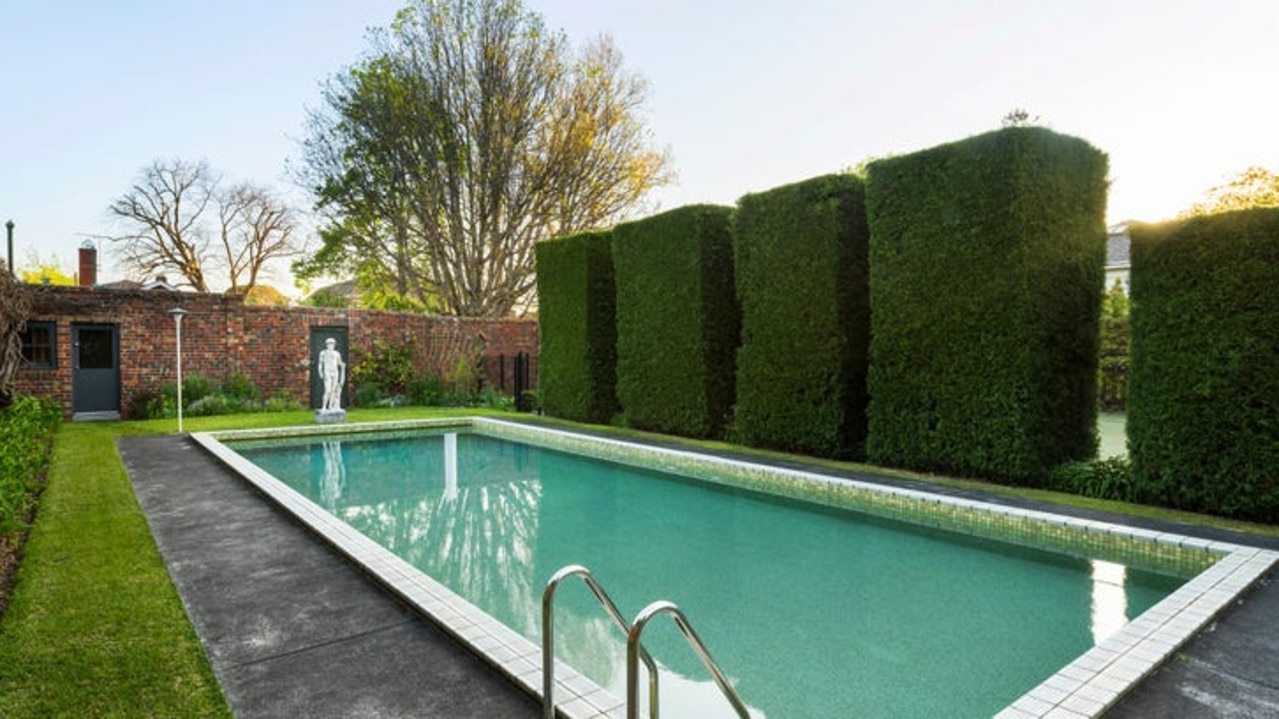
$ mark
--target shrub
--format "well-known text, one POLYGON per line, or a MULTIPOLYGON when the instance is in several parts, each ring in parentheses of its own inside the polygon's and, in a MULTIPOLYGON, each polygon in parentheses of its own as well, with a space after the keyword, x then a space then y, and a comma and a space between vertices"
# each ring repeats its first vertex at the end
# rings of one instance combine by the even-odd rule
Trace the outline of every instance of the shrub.
POLYGON ((14 395, 12 403, 0 411, 0 536, 22 530, 35 502, 48 461, 50 445, 61 420, 62 408, 54 402, 23 395, 14 395))
POLYGON ((230 397, 245 401, 255 401, 261 399, 261 392, 251 379, 241 372, 231 372, 225 379, 222 385, 222 392, 230 397))
POLYGON ((359 361, 350 368, 350 374, 356 385, 367 384, 376 385, 388 395, 404 395, 414 374, 413 357, 414 349, 411 341, 400 345, 393 345, 376 340, 365 351, 359 361))
POLYGON ((733 208, 704 205, 682 207, 643 220, 621 224, 614 229, 613 250, 616 291, 617 345, 617 396, 628 423, 633 427, 691 437, 718 437, 728 423, 735 396, 734 357, 738 341, 739 319, 735 296, 730 225, 733 208))
POLYGON ((1050 474, 1048 484, 1050 488, 1091 498, 1129 502, 1136 500, 1137 496, 1132 477, 1132 469, 1130 461, 1123 457, 1109 457, 1111 458, 1069 462, 1054 468, 1050 474))
POLYGON ((220 392, 218 385, 211 379, 201 374, 192 373, 184 376, 182 380, 183 398, 184 407, 196 402, 207 396, 220 392))
POLYGON ((200 398, 186 406, 184 413, 189 416, 210 416, 241 413, 245 411, 245 401, 223 394, 209 394, 200 398))
POLYGON ((1087 143, 1040 128, 1013 127, 909 155, 880 160, 869 164, 866 194, 871 238, 870 247, 872 326, 868 453, 874 463, 981 476, 1017 483, 1032 482, 1058 464, 1096 455, 1096 395, 1100 302, 1104 284, 1106 157, 1087 143))
POLYGON ((550 415, 581 422, 606 423, 617 410, 616 387, 616 298, 610 232, 588 232, 541 242, 536 245, 537 261, 539 342, 539 382, 543 406, 550 415))
POLYGON ((1180 222, 1132 226, 1132 362, 1127 433, 1135 480, 1142 499, 1168 506, 1268 522, 1279 522, 1279 294, 1273 290, 1279 283, 1279 209, 1268 208, 1197 217, 1180 222))
POLYGON ((866 433, 866 379, 870 326, 868 271, 868 233, 863 182, 853 175, 830 175, 742 197, 735 220, 734 271, 741 310, 741 345, 738 351, 734 424, 736 436, 747 444, 838 457, 854 456, 862 447, 866 433))
POLYGON ((409 404, 420 406, 436 406, 442 404, 444 393, 443 379, 435 375, 427 375, 413 379, 409 384, 408 389, 409 404))

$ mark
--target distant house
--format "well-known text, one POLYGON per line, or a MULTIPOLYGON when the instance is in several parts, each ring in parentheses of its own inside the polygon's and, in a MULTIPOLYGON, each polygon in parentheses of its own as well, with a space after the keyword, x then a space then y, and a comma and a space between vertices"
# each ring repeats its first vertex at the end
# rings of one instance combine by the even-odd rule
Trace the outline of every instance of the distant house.
POLYGON ((1129 289, 1130 261, 1130 240, 1127 223, 1111 226, 1108 231, 1107 250, 1105 269, 1105 287, 1108 291, 1117 281, 1121 283, 1126 294, 1129 289))

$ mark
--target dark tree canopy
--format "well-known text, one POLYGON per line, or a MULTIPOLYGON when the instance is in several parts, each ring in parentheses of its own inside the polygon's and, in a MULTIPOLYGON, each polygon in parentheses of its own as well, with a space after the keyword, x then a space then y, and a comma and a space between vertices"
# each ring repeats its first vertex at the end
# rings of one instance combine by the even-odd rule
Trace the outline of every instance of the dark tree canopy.
POLYGON ((622 56, 606 37, 573 52, 563 34, 546 30, 540 17, 514 0, 413 0, 387 29, 371 33, 371 55, 326 84, 322 108, 311 112, 300 175, 324 217, 320 250, 294 267, 300 276, 354 275, 362 285, 455 315, 502 316, 527 304, 535 290, 533 243, 544 238, 610 225, 636 208, 650 189, 668 181, 668 155, 654 148, 640 114, 647 92, 643 80, 623 67, 622 56))

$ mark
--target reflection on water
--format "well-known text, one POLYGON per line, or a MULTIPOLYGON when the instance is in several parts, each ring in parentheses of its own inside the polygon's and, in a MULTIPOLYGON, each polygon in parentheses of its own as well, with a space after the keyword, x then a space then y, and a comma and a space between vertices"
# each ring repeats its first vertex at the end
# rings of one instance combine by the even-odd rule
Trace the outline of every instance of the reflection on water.
MULTIPOLYGON (((540 641, 540 598, 545 580, 567 563, 589 566, 628 618, 657 598, 678 602, 757 717, 902 716, 989 716, 1170 592, 1179 583, 1103 562, 1078 560, 837 513, 784 504, 470 433, 378 439, 363 437, 239 451, 359 530, 535 642, 540 641)), ((556 655, 620 696, 624 695, 625 641, 581 582, 567 582, 556 595, 556 655)), ((645 644, 663 669, 662 701, 666 716, 732 716, 727 705, 672 623, 657 620, 645 631, 645 644)))
POLYGON ((1125 587, 1127 568, 1122 565, 1099 560, 1091 560, 1092 596, 1091 630, 1094 643, 1098 644, 1119 631, 1133 618, 1128 615, 1128 599, 1125 587))

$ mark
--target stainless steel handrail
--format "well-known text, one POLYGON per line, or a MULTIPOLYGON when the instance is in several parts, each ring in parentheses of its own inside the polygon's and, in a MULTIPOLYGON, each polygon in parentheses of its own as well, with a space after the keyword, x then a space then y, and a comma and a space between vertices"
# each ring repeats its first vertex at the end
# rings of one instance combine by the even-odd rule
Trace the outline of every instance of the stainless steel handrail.
MULTIPOLYGON (((543 593, 542 604, 543 701, 545 719, 555 719, 555 704, 553 698, 554 685, 553 626, 554 621, 553 596, 559 585, 570 576, 580 576, 615 623, 628 638, 628 658, 632 653, 629 642, 631 627, 606 592, 586 567, 575 564, 562 567, 548 581, 543 593)), ((637 644, 635 655, 644 662, 649 674, 649 698, 651 719, 658 719, 658 674, 655 662, 646 650, 637 644)), ((633 673, 636 669, 635 661, 627 665, 633 673)), ((628 674, 628 687, 631 679, 628 674)))
POLYGON ((672 602, 660 600, 650 604, 639 613, 631 624, 627 638, 627 719, 639 719, 638 704, 638 682, 636 678, 637 662, 640 652, 644 651, 640 643, 640 637, 645 627, 652 618, 663 613, 670 614, 695 653, 710 673, 724 695, 740 717, 750 719, 749 711, 726 677, 715 662, 683 612, 672 602))

